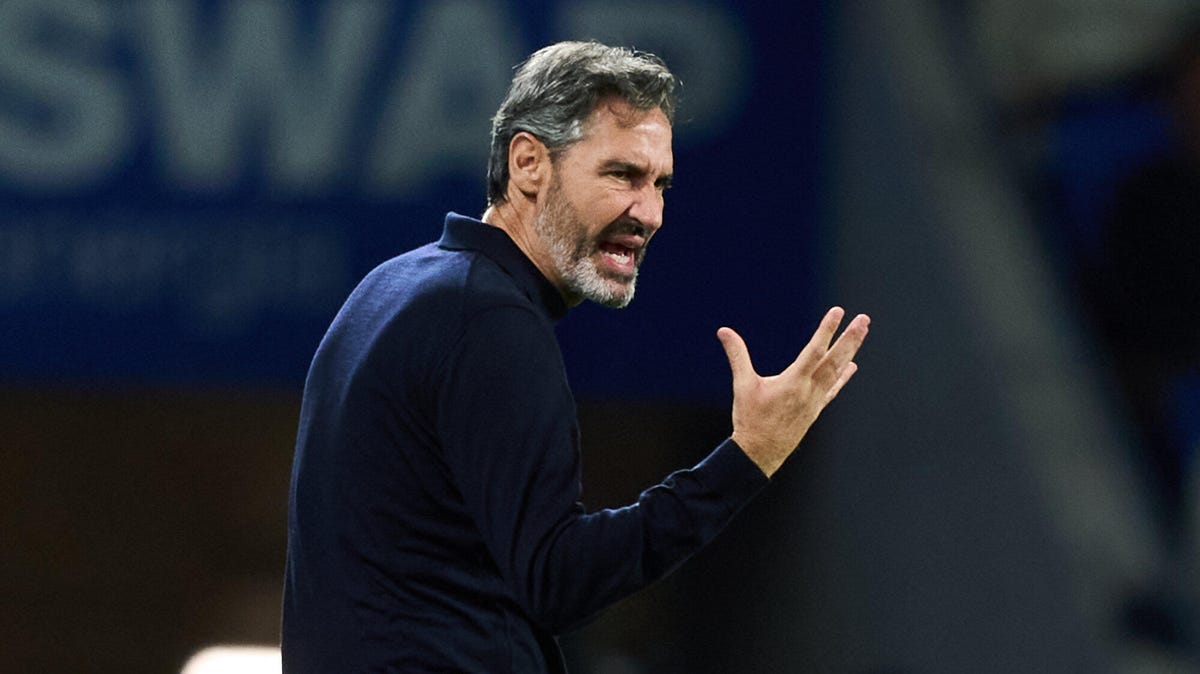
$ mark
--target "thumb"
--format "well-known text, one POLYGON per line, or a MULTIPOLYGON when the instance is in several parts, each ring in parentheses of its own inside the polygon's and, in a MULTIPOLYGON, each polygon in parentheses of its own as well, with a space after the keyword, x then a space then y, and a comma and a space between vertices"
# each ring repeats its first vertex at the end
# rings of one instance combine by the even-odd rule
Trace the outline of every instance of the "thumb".
POLYGON ((717 337, 721 342, 729 362, 735 384, 740 380, 752 375, 756 375, 749 353, 744 341, 736 331, 727 327, 723 327, 717 330, 717 337))

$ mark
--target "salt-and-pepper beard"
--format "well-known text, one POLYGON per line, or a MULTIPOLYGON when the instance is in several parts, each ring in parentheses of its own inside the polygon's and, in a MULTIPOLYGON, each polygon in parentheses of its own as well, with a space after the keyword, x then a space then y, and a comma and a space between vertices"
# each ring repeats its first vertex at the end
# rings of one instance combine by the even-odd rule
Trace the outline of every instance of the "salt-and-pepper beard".
POLYGON ((595 238, 590 237, 576 210, 562 191, 558 176, 554 175, 548 192, 545 205, 535 222, 535 232, 547 246, 554 264, 569 296, 575 296, 612 308, 624 308, 632 301, 636 289, 637 271, 645 252, 645 245, 636 252, 634 272, 630 275, 617 274, 599 267, 595 261, 600 252, 596 241, 617 231, 645 231, 641 225, 618 220, 610 224, 595 238))

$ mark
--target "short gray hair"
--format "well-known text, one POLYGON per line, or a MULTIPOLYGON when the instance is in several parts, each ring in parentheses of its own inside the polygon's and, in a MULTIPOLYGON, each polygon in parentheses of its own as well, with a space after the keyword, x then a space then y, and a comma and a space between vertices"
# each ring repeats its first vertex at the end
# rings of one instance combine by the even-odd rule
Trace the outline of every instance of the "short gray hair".
POLYGON ((538 138, 554 155, 583 137, 583 124, 601 99, 611 96, 622 98, 637 110, 661 109, 671 124, 674 120, 676 79, 660 58, 654 54, 589 42, 561 42, 540 49, 518 66, 506 97, 492 121, 491 146, 487 175, 488 205, 505 202, 508 178, 509 143, 518 132, 525 131, 538 138))

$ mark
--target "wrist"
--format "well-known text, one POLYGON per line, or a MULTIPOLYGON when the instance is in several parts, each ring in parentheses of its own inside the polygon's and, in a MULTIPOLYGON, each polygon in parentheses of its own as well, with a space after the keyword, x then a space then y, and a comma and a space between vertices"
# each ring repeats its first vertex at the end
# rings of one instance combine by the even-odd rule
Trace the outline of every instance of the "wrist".
POLYGON ((741 450, 760 470, 766 477, 771 478, 776 471, 781 467, 783 460, 780 453, 771 451, 759 441, 735 430, 729 437, 741 450))

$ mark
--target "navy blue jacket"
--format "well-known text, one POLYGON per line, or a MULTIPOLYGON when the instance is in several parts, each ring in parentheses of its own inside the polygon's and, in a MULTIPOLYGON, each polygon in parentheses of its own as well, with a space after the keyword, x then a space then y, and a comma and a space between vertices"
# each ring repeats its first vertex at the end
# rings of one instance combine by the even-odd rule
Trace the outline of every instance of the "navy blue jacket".
POLYGON ((306 382, 291 482, 282 636, 284 670, 289 674, 371 672, 557 672, 565 669, 554 637, 670 571, 711 539, 768 480, 733 442, 726 440, 694 469, 677 472, 641 494, 635 505, 587 514, 581 503, 579 435, 575 407, 552 326, 567 313, 563 299, 501 229, 450 213, 441 240, 390 260, 371 272, 351 294, 318 348, 306 382))

